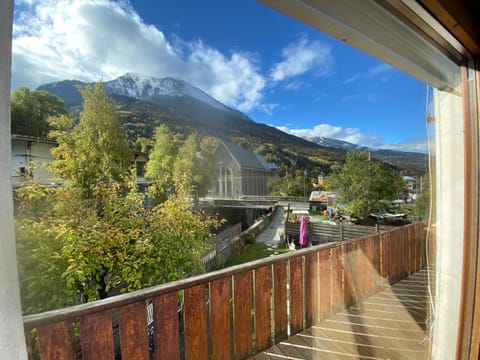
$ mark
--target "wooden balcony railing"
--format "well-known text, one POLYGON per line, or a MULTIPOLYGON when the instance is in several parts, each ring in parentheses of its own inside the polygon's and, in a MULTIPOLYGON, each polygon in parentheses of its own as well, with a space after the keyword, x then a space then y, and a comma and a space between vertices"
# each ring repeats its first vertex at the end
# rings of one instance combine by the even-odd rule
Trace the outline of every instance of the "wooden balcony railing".
POLYGON ((24 317, 29 355, 33 358, 38 356, 42 359, 151 359, 244 359, 326 318, 344 307, 360 302, 386 285, 402 279, 426 266, 426 252, 424 224, 418 223, 340 243, 331 243, 301 250, 142 290, 86 304, 24 317), (179 312, 179 302, 183 307, 179 312))

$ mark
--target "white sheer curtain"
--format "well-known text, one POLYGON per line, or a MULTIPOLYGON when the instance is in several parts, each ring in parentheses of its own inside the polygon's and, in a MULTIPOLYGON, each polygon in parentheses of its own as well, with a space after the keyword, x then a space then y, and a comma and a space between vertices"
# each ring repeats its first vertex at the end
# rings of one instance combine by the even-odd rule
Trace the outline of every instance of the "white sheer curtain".
POLYGON ((464 235, 464 135, 462 98, 459 94, 433 89, 434 122, 435 130, 435 147, 434 160, 433 172, 435 191, 436 195, 433 200, 434 214, 431 224, 434 229, 431 233, 436 235, 436 239, 431 239, 435 244, 435 262, 431 263, 433 276, 431 284, 434 288, 433 311, 432 355, 432 359, 455 359, 460 310, 460 300, 462 277, 464 235))

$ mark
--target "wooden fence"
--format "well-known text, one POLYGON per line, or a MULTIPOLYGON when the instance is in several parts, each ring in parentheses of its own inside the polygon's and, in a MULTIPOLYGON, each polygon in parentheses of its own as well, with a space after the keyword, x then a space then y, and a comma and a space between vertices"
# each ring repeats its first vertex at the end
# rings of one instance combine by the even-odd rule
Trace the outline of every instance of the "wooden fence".
MULTIPOLYGON (((382 225, 374 226, 367 226, 348 224, 341 222, 338 224, 331 224, 310 222, 308 226, 309 241, 315 244, 338 241, 342 241, 355 238, 388 230, 393 228, 392 226, 382 225)), ((300 223, 298 222, 285 222, 285 233, 287 237, 289 236, 298 240, 300 223)))
POLYGON ((216 258, 219 255, 227 256, 231 254, 232 241, 236 238, 241 234, 241 223, 238 223, 223 230, 219 233, 211 237, 208 241, 213 244, 212 249, 209 251, 202 257, 201 262, 207 269, 211 269, 216 258))
POLYGON ((30 358, 39 353, 41 359, 151 359, 245 359, 285 339, 290 333, 294 334, 375 293, 386 283, 394 283, 423 268, 426 264, 426 252, 424 224, 418 223, 348 241, 330 243, 272 257, 175 282, 72 307, 24 317, 24 324, 30 358), (118 319, 119 344, 114 342, 113 318, 118 319), (147 308, 154 324, 147 327, 147 308), (178 312, 180 298, 184 311, 178 312))

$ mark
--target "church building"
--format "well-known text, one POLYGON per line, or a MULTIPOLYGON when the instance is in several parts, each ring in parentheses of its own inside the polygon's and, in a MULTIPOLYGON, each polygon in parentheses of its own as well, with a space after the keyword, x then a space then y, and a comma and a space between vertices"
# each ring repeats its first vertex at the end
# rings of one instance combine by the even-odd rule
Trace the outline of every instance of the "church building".
POLYGON ((222 141, 214 151, 214 159, 216 166, 217 180, 211 195, 218 197, 238 198, 244 196, 264 196, 269 195, 268 180, 276 175, 276 165, 272 163, 268 163, 263 157, 226 141, 222 141))

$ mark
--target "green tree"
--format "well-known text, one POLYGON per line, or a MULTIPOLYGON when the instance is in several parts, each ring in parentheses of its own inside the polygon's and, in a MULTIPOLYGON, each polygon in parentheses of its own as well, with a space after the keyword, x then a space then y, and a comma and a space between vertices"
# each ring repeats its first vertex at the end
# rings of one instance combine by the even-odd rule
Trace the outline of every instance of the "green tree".
POLYGON ((103 210, 100 214, 82 195, 82 191, 72 186, 46 189, 34 184, 18 190, 19 212, 16 220, 17 230, 17 251, 19 255, 19 269, 23 304, 26 314, 108 297, 113 294, 136 290, 148 286, 181 279, 189 275, 203 271, 200 260, 207 247, 211 229, 218 224, 214 219, 208 218, 201 213, 192 211, 192 204, 188 197, 180 195, 172 197, 160 205, 151 209, 142 205, 143 196, 138 192, 134 183, 107 183, 99 182, 92 188, 92 194, 101 205, 103 210))
POLYGON ((149 155, 149 160, 146 165, 146 177, 153 181, 157 200, 161 202, 168 198, 168 196, 177 193, 183 193, 203 195, 211 188, 215 177, 213 157, 213 151, 218 142, 215 138, 206 137, 200 140, 198 134, 192 133, 184 140, 177 134, 172 132, 167 126, 161 125, 155 129, 153 148, 149 155))
POLYGON ((415 213, 423 219, 428 219, 430 215, 431 203, 430 177, 431 176, 427 175, 423 177, 422 176, 420 184, 421 192, 417 196, 416 200, 415 213))
POLYGON ((177 153, 180 142, 179 136, 171 132, 167 126, 161 125, 155 129, 154 136, 154 142, 152 150, 149 155, 149 160, 146 165, 145 177, 153 181, 154 193, 158 201, 162 202, 166 200, 168 196, 174 193, 174 186, 173 171, 177 153))
POLYGON ((192 193, 194 190, 198 181, 198 171, 197 167, 199 158, 198 155, 198 143, 196 134, 190 134, 185 141, 179 148, 175 157, 173 172, 174 179, 177 186, 181 186, 182 190, 188 193, 192 193))
POLYGON ((62 240, 57 236, 57 232, 53 228, 52 220, 55 220, 51 210, 55 208, 55 188, 46 188, 32 182, 25 186, 15 190, 15 199, 17 204, 15 221, 16 231, 17 260, 19 275, 22 306, 25 315, 72 305, 81 301, 76 291, 66 286, 63 274, 69 263, 62 255, 62 240))
POLYGON ((338 202, 346 204, 350 213, 365 220, 369 213, 374 212, 382 211, 384 206, 382 202, 397 199, 404 185, 403 180, 400 175, 382 163, 371 160, 368 152, 348 152, 346 158, 346 163, 342 166, 337 166, 333 168, 328 180, 330 187, 338 193, 338 202))
POLYGON ((305 170, 297 170, 293 172, 286 172, 283 177, 274 177, 269 180, 269 186, 271 190, 272 194, 282 196, 293 196, 302 197, 305 195, 308 197, 313 189, 311 178, 305 174, 305 170))
POLYGON ((213 156, 215 148, 219 145, 219 140, 215 138, 211 137, 204 137, 200 142, 199 146, 200 150, 200 155, 197 161, 198 177, 196 186, 198 195, 201 196, 205 196, 212 187, 215 182, 216 178, 216 174, 215 170, 216 166, 215 161, 213 156))
POLYGON ((87 197, 94 185, 99 181, 110 182, 122 181, 128 171, 128 168, 133 157, 129 148, 126 133, 115 111, 115 106, 111 99, 107 96, 101 82, 93 86, 88 86, 81 90, 84 102, 79 122, 76 126, 73 120, 66 116, 50 118, 50 124, 53 129, 50 133, 51 137, 57 140, 59 146, 51 151, 56 159, 51 163, 51 168, 59 178, 71 182, 82 189, 87 197))
POLYGON ((214 180, 215 172, 214 168, 213 151, 216 145, 216 141, 212 138, 205 138, 200 142, 196 133, 191 133, 187 138, 183 144, 178 150, 174 164, 174 177, 177 183, 184 189, 182 190, 190 194, 194 193, 201 196, 205 195, 212 186, 214 180))
MULTIPOLYGON (((65 185, 57 188, 43 188, 33 183, 17 190, 18 210, 16 219, 17 249, 20 261, 19 268, 24 311, 30 313, 103 298, 119 292, 125 292, 160 283, 181 279, 189 275, 203 271, 200 260, 206 248, 211 229, 218 225, 217 221, 192 210, 193 205, 184 188, 175 184, 173 174, 178 145, 171 148, 172 157, 162 170, 167 171, 167 181, 161 177, 166 173, 155 168, 151 169, 160 183, 170 183, 177 190, 170 194, 156 207, 146 209, 143 205, 144 195, 138 191, 134 178, 127 170, 129 155, 125 134, 116 116, 114 106, 105 94, 101 84, 83 89, 84 108, 77 126, 68 116, 51 117, 52 135, 60 145, 54 150, 55 160, 51 168, 65 181, 65 185)), ((165 140, 166 129, 159 129, 157 140, 165 140)), ((188 141, 182 151, 182 156, 189 154, 188 141)), ((165 160, 160 155, 155 160, 165 160)))
POLYGON ((17 134, 38 137, 46 137, 49 130, 48 118, 51 116, 56 116, 68 114, 63 102, 59 97, 46 92, 38 90, 31 91, 26 87, 19 87, 12 93, 11 108, 11 134, 17 134))

